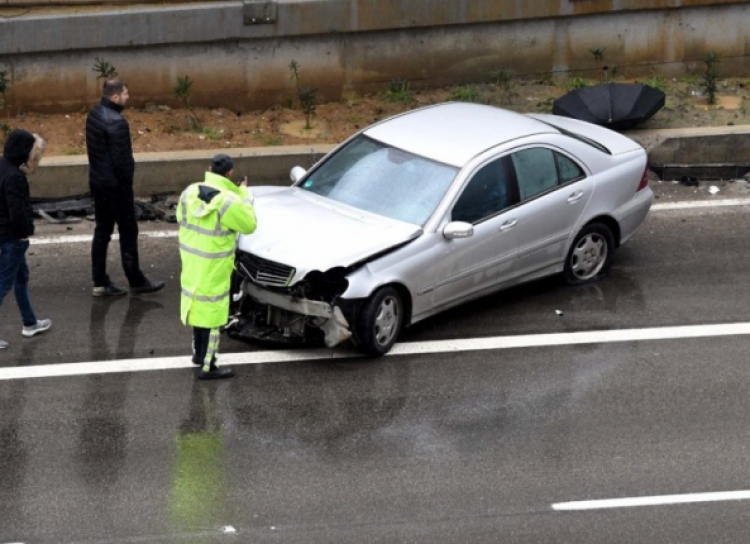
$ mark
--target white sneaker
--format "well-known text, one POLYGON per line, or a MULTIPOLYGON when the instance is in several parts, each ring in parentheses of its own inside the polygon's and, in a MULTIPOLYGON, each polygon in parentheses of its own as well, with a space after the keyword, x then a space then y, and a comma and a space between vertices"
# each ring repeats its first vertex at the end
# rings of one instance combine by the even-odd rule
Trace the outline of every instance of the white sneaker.
POLYGON ((9 346, 8 342, 1 340, 0 341, 0 349, 7 349, 9 346))
POLYGON ((24 326, 22 330, 23 336, 27 337, 31 337, 39 333, 43 332, 47 330, 51 327, 52 323, 50 319, 44 319, 42 320, 38 320, 36 324, 32 326, 24 326))

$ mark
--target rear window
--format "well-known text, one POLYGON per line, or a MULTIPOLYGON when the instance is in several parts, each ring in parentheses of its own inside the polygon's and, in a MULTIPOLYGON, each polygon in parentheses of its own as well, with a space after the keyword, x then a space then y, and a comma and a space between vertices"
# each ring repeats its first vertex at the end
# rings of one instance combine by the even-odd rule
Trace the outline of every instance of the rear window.
POLYGON ((536 120, 554 128, 564 135, 571 138, 595 148, 600 151, 609 155, 612 155, 612 152, 602 144, 591 139, 576 133, 570 131, 542 120, 535 118, 536 120))

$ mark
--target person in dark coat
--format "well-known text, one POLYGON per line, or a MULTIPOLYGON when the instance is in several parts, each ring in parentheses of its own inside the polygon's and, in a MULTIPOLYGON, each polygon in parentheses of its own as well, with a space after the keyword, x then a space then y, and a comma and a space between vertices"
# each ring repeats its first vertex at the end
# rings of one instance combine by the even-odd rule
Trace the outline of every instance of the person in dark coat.
POLYGON ((107 249, 116 224, 119 229, 122 265, 130 287, 131 295, 159 291, 164 287, 164 281, 149 281, 140 269, 138 250, 138 227, 135 215, 133 183, 135 166, 128 122, 121 114, 129 97, 127 84, 118 77, 104 82, 102 101, 89 112, 86 122, 86 140, 89 165, 89 183, 95 207, 95 230, 92 245, 92 273, 94 285, 93 296, 117 296, 127 294, 126 290, 112 283, 106 271, 107 249))
MULTIPOLYGON (((0 305, 10 290, 14 288, 15 298, 23 320, 22 336, 30 337, 47 330, 51 327, 51 320, 47 319, 38 320, 31 305, 29 294, 29 270, 26 259, 26 253, 29 247, 29 237, 34 234, 33 212, 30 200, 30 192, 26 174, 32 172, 38 164, 44 149, 44 142, 39 136, 21 129, 15 129, 8 135, 4 147, 3 156, 0 160, 0 305)), ((8 345, 7 341, 0 340, 0 349, 6 349, 8 345)))

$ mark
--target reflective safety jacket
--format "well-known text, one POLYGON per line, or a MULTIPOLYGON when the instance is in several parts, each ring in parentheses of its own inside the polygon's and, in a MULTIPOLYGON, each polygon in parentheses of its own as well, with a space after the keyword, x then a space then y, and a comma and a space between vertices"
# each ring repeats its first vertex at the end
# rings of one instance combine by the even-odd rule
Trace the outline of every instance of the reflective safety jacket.
POLYGON ((256 230, 256 220, 251 194, 247 188, 237 186, 225 177, 207 171, 204 182, 192 184, 182 193, 177 210, 177 218, 180 224, 179 242, 182 265, 181 280, 181 318, 184 325, 206 328, 215 328, 225 325, 228 320, 231 274, 233 269, 237 233, 250 234, 256 230))

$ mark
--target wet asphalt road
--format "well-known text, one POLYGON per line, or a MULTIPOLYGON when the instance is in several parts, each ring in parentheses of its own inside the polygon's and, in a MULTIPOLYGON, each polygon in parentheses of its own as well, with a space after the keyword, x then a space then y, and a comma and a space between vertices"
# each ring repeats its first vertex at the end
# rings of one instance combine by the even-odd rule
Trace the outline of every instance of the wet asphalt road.
MULTIPOLYGON (((550 505, 566 501, 749 489, 750 387, 746 336, 629 342, 396 357, 375 361, 299 362, 239 367, 240 377, 223 383, 199 383, 185 370, 0 381, 0 543, 227 542, 332 543, 369 542, 461 543, 745 542, 750 502, 739 501, 562 513, 550 505), (224 526, 235 527, 237 535, 222 534, 224 526)), ((594 286, 573 289, 547 279, 458 308, 406 331, 403 341, 750 321, 747 241, 750 213, 742 208, 654 213, 636 238, 618 252, 610 278, 594 286)), ((54 330, 33 340, 23 339, 11 297, 0 312, 0 337, 12 343, 0 356, 0 367, 187 355, 191 336, 178 320, 178 256, 173 238, 143 241, 141 258, 149 275, 169 280, 167 290, 155 296, 101 301, 90 298, 88 244, 45 245, 32 248, 32 296, 39 314, 54 319, 54 330)), ((258 348, 223 338, 223 351, 250 351, 258 348)), ((113 276, 122 277, 113 260, 113 276)))

